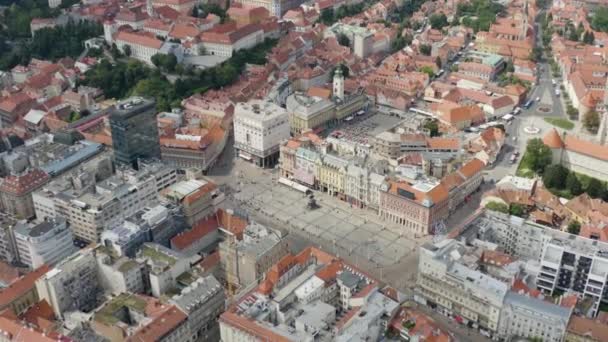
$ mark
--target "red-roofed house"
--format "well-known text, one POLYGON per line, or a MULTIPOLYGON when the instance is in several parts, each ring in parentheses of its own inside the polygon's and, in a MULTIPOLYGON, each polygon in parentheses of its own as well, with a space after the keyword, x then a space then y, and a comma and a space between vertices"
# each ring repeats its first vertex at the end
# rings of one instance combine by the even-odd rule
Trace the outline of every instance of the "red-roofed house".
POLYGON ((4 212, 20 218, 30 218, 35 215, 32 197, 32 193, 48 182, 49 176, 44 172, 38 169, 31 169, 21 174, 5 177, 3 181, 0 185, 0 207, 4 212))
POLYGON ((146 31, 119 30, 114 36, 113 39, 120 51, 124 51, 125 46, 129 46, 131 50, 131 57, 142 61, 149 64, 153 64, 150 58, 159 52, 164 42, 156 38, 156 34, 146 31))
POLYGON ((195 224, 192 229, 181 233, 171 239, 171 248, 180 251, 186 255, 191 256, 201 252, 209 252, 211 248, 215 247, 220 238, 219 229, 218 230, 219 225, 215 216, 210 217, 202 220, 195 224))
POLYGON ((16 121, 21 117, 25 115, 37 102, 29 96, 24 92, 19 92, 6 97, 0 99, 0 118, 2 127, 9 127, 16 121))
POLYGON ((552 129, 543 137, 543 141, 547 146, 551 148, 553 156, 553 163, 559 164, 573 171, 591 176, 604 181, 608 181, 608 146, 599 144, 592 141, 582 139, 574 135, 563 132, 562 136, 558 133, 556 129, 552 129))
POLYGON ((236 27, 236 23, 227 23, 229 24, 218 25, 210 30, 203 32, 200 36, 201 43, 207 53, 213 55, 227 57, 231 57, 233 53, 242 49, 251 48, 264 41, 264 29, 258 24, 251 24, 240 27, 236 27))
POLYGON ((9 308, 15 313, 19 315, 26 311, 30 306, 38 302, 39 300, 35 285, 37 280, 49 271, 49 266, 43 265, 37 269, 23 276, 11 284, 10 286, 0 290, 0 311, 9 308))

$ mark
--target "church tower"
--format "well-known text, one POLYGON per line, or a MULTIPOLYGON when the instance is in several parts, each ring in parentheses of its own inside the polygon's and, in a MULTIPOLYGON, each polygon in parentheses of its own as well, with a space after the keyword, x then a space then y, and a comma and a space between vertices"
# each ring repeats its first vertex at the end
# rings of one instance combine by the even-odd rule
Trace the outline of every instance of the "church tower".
POLYGON ((333 79, 333 96, 342 100, 344 99, 344 78, 341 67, 340 66, 336 68, 333 79))
POLYGON ((528 7, 528 0, 525 0, 524 5, 522 23, 522 25, 519 40, 525 40, 527 36, 528 28, 528 18, 529 14, 528 7))
POLYGON ((151 18, 155 16, 155 14, 152 0, 146 0, 146 11, 149 17, 151 18))
POLYGON ((602 145, 606 145, 608 141, 608 77, 607 77, 605 86, 604 93, 603 103, 601 109, 598 114, 600 115, 600 125, 597 134, 597 139, 598 143, 602 145))

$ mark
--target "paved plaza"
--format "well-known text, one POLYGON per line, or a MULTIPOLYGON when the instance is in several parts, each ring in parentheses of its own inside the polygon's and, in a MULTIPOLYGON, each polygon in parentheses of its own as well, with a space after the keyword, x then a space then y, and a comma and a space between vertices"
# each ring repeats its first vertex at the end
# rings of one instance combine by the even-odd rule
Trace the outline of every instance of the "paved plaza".
POLYGON ((405 289, 413 284, 417 265, 417 246, 430 240, 430 236, 420 238, 404 232, 403 228, 393 223, 387 222, 378 217, 376 211, 351 207, 348 203, 320 192, 313 192, 319 208, 311 210, 307 208, 308 199, 306 195, 276 182, 278 172, 274 170, 265 170, 259 169, 244 161, 236 159, 232 161, 232 174, 237 176, 211 176, 215 181, 223 185, 228 195, 228 206, 245 210, 253 220, 287 232, 294 251, 300 250, 311 244, 342 257, 368 271, 390 284, 405 289))

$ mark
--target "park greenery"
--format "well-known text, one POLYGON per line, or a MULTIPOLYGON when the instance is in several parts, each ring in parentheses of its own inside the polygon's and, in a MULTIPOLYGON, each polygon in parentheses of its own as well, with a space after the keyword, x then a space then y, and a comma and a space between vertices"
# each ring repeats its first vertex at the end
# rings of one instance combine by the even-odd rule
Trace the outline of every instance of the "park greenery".
MULTIPOLYGON (((220 19, 220 23, 224 23, 228 18, 227 11, 219 5, 214 3, 206 3, 204 4, 199 4, 194 6, 191 13, 193 17, 201 18, 205 18, 208 14, 213 14, 217 15, 220 19)), ((225 7, 228 8, 229 6, 225 7)))
POLYGON ((578 221, 574 220, 570 221, 567 227, 567 231, 571 234, 577 235, 580 233, 581 225, 578 221))
POLYGON ((433 29, 437 29, 439 30, 449 25, 447 17, 444 13, 434 13, 429 17, 429 21, 433 29))
POLYGON ((603 7, 603 6, 595 9, 592 13, 591 26, 594 30, 604 32, 608 32, 608 7, 603 7))
POLYGON ((19 64, 27 65, 32 57, 43 59, 54 60, 64 57, 77 57, 84 49, 83 41, 102 34, 103 30, 101 24, 83 21, 79 22, 69 21, 66 25, 53 28, 46 28, 36 31, 35 35, 31 38, 30 25, 33 18, 53 18, 59 16, 61 8, 70 7, 75 1, 64 1, 60 8, 50 9, 46 0, 4 1, 8 7, 0 15, 0 70, 7 70, 19 64))
POLYGON ((496 16, 502 14, 505 9, 503 5, 491 0, 471 0, 473 1, 458 3, 456 17, 461 19, 461 24, 471 28, 476 32, 483 31, 488 31, 491 25, 496 20, 496 16))
POLYGON ((567 130, 572 130, 574 127, 574 123, 571 121, 567 119, 563 118, 554 118, 546 117, 545 116, 544 121, 554 126, 567 130))
POLYGON ((419 46, 419 50, 421 54, 428 56, 430 56, 432 51, 432 47, 430 45, 426 44, 422 44, 419 46))
MULTIPOLYGON (((196 93, 202 93, 209 89, 219 89, 235 82, 247 64, 266 64, 266 53, 275 46, 277 41, 269 39, 251 49, 237 51, 230 59, 214 67, 203 70, 197 70, 177 64, 174 70, 183 70, 184 76, 177 78, 172 85, 158 68, 152 68, 138 61, 133 60, 119 61, 113 64, 105 58, 97 65, 86 73, 82 84, 97 87, 103 90, 108 98, 122 98, 129 95, 144 95, 156 98, 158 111, 166 111, 180 106, 181 100, 196 93)), ((161 67, 166 69, 167 65, 158 58, 155 58, 161 67)))
POLYGON ((589 131, 591 133, 596 134, 599 128, 600 124, 600 116, 598 112, 594 110, 591 110, 584 114, 582 120, 583 125, 585 129, 589 131))
POLYGON ((550 191, 557 196, 567 198, 572 198, 581 194, 586 193, 593 198, 597 198, 608 199, 608 190, 605 183, 595 178, 571 171, 559 164, 552 164, 552 153, 550 148, 544 145, 541 139, 537 138, 529 140, 525 153, 522 158, 516 174, 522 177, 533 178, 536 174, 542 178, 544 186, 550 191))
POLYGON ((485 208, 490 210, 500 212, 502 213, 520 217, 525 217, 526 213, 526 209, 522 205, 515 203, 508 205, 500 202, 492 201, 485 204, 485 208))
POLYGON ((324 24, 329 26, 332 25, 341 19, 347 17, 353 16, 358 14, 364 11, 366 7, 366 2, 361 2, 361 3, 349 5, 341 5, 338 9, 334 11, 333 7, 322 10, 319 18, 319 21, 324 24))

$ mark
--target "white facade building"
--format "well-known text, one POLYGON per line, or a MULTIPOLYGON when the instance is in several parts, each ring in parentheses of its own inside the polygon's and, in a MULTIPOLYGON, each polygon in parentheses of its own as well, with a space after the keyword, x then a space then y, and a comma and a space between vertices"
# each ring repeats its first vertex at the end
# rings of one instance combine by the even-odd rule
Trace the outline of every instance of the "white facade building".
POLYGON ((72 254, 75 250, 72 233, 67 224, 66 220, 62 218, 57 218, 52 220, 44 221, 38 224, 34 224, 21 222, 16 225, 14 231, 14 235, 17 249, 20 261, 28 265, 31 269, 35 269, 45 264, 52 266, 72 254))
POLYGON ((434 245, 428 243, 422 246, 419 251, 419 257, 417 287, 417 293, 422 297, 418 298, 427 304, 437 305, 440 311, 447 315, 466 322, 472 322, 488 333, 494 334, 498 331, 500 315, 503 305, 504 298, 508 291, 508 287, 505 283, 462 264, 467 249, 462 243, 455 240, 446 239, 434 245))
POLYGON ((36 288, 40 299, 44 299, 49 303, 57 317, 63 317, 64 312, 73 311, 89 311, 94 309, 98 304, 98 298, 100 290, 97 273, 96 261, 91 248, 87 248, 79 251, 64 260, 36 281, 36 288))
POLYGON ((201 34, 201 44, 207 54, 222 57, 232 57, 233 53, 242 49, 249 49, 264 41, 264 31, 261 26, 254 24, 249 24, 229 33, 221 33, 210 30, 201 34))
POLYGON ((274 103, 261 100, 252 100, 246 103, 237 103, 234 115, 235 148, 240 156, 245 159, 251 160, 260 166, 271 166, 275 164, 278 159, 280 143, 290 137, 290 129, 287 111, 274 103))
POLYGON ((520 294, 513 292, 509 292, 506 296, 500 320, 499 335, 507 339, 514 337, 539 338, 547 342, 561 342, 565 336, 566 330, 571 314, 571 309, 554 304, 541 299, 520 294))

